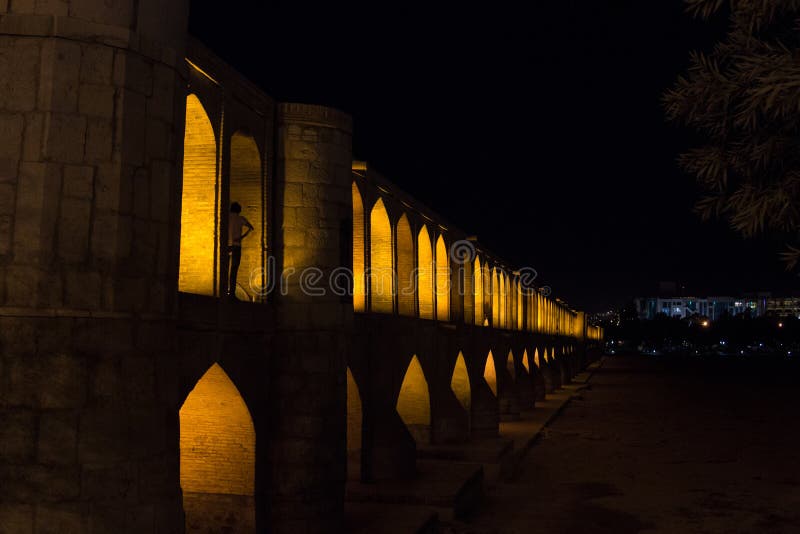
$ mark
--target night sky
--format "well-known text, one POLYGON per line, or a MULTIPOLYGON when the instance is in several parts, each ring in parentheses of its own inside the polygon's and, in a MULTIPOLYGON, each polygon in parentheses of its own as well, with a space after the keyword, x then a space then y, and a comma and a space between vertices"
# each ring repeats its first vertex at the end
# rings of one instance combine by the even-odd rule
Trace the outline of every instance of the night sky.
POLYGON ((491 2, 468 8, 465 2, 447 7, 423 3, 374 2, 368 5, 253 2, 193 2, 189 31, 277 100, 333 105, 355 117, 354 157, 368 162, 388 178, 513 263, 537 268, 542 282, 574 306, 594 312, 622 304, 634 296, 656 293, 659 281, 676 281, 692 294, 731 294, 768 289, 780 294, 796 287, 797 277, 785 273, 777 258, 782 242, 743 241, 723 223, 702 223, 691 209, 698 193, 692 178, 681 173, 675 162, 677 154, 692 144, 692 133, 665 122, 659 98, 686 67, 691 49, 706 50, 723 35, 727 22, 723 16, 711 23, 690 19, 679 0, 557 0, 526 9, 491 2))

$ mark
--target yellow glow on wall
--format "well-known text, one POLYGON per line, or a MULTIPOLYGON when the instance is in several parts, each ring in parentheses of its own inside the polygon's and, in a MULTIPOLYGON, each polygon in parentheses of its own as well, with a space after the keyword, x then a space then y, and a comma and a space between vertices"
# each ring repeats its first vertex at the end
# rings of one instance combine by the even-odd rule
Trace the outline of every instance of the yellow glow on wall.
POLYGON ((550 353, 550 357, 551 361, 556 359, 557 355, 557 354, 554 347, 552 347, 550 353))
POLYGON ((525 369, 529 374, 530 372, 529 358, 528 355, 527 350, 525 348, 523 355, 522 364, 525 369))
POLYGON ((497 396, 497 387, 496 370, 494 361, 494 357, 491 351, 489 351, 485 366, 483 375, 484 379, 494 395, 497 396))
POLYGON ((507 274, 503 273, 503 291, 504 289, 503 297, 505 306, 504 307, 504 312, 503 323, 505 329, 512 329, 512 299, 510 281, 507 274))
POLYGON ((501 293, 500 286, 501 288, 499 273, 495 267, 492 272, 492 327, 499 328, 502 326, 501 321, 501 293))
POLYGON ((400 315, 409 316, 415 316, 416 277, 414 275, 414 257, 413 238, 409 222, 407 217, 404 213, 400 218, 397 224, 397 271, 398 311, 400 315))
POLYGON ((451 380, 451 388, 456 397, 468 414, 470 413, 471 405, 471 390, 469 376, 463 355, 460 351, 456 361, 451 380))
POLYGON ((362 312, 366 311, 365 271, 365 224, 362 197, 358 188, 354 181, 352 187, 353 223, 353 297, 354 312, 362 312))
POLYGON ((242 215, 255 227, 242 242, 241 260, 237 285, 248 297, 247 301, 256 298, 266 286, 266 270, 264 266, 266 245, 264 227, 264 196, 261 159, 257 145, 251 136, 236 131, 231 139, 230 186, 230 200, 239 202, 242 207, 242 215))
POLYGON ((420 436, 429 433, 430 421, 430 401, 428 384, 419 361, 415 354, 409 365, 402 383, 396 407, 398 413, 405 424, 418 441, 420 436))
POLYGON ((546 347, 544 350, 543 359, 544 357, 544 362, 547 363, 551 360, 548 356, 548 350, 546 347))
POLYGON ((473 280, 474 284, 473 288, 474 292, 474 323, 477 325, 482 325, 484 317, 484 299, 483 278, 480 259, 477 256, 474 261, 473 280))
POLYGON ((512 351, 509 351, 507 358, 506 365, 507 370, 512 379, 512 380, 516 381, 516 368, 513 353, 512 351))
POLYGON ((537 368, 539 368, 541 364, 540 363, 540 358, 538 348, 536 348, 534 354, 534 363, 537 368))
POLYGON ((489 320, 492 316, 492 281, 487 261, 484 261, 482 267, 482 281, 484 292, 484 325, 488 325, 489 320))
POLYGON ((517 300, 517 324, 516 328, 519 330, 526 330, 525 321, 525 303, 526 301, 522 286, 518 281, 515 285, 516 289, 515 293, 517 300))
POLYGON ((393 313, 393 264, 392 233, 387 212, 382 199, 378 199, 371 211, 370 222, 370 269, 369 273, 370 287, 370 308, 372 312, 381 313, 393 313))
POLYGON ((215 283, 216 265, 215 250, 216 246, 217 198, 217 146, 215 134, 210 121, 200 101, 194 94, 189 94, 186 101, 186 115, 184 147, 180 246, 179 291, 190 293, 212 296, 216 293, 215 283))
POLYGON ((236 387, 219 365, 214 364, 197 383, 179 411, 180 427, 180 481, 184 493, 220 494, 250 496, 254 494, 255 453, 256 439, 254 426, 249 411, 236 387))
POLYGON ((436 297, 437 319, 441 321, 448 321, 450 317, 450 291, 451 293, 449 259, 447 247, 441 234, 436 243, 436 297))
POLYGON ((426 319, 433 319, 433 258, 431 240, 426 226, 424 224, 418 235, 418 265, 417 269, 418 277, 418 299, 419 317, 426 319))

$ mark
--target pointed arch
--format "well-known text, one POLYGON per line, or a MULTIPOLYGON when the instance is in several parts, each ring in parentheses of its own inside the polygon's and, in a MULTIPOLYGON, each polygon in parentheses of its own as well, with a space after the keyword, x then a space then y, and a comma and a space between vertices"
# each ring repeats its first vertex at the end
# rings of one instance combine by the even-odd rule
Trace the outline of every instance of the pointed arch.
POLYGON ((397 411, 403 421, 416 440, 425 442, 430 440, 430 400, 428 384, 421 365, 416 355, 414 355, 407 369, 401 387, 396 406, 397 411))
POLYGON ((430 236, 426 225, 423 225, 418 235, 418 263, 417 267, 418 281, 418 301, 419 317, 426 319, 433 319, 434 311, 433 307, 434 303, 433 294, 433 256, 430 236))
POLYGON ((534 352, 534 363, 537 368, 541 367, 540 366, 540 357, 538 348, 536 348, 534 352))
POLYGON ((450 318, 450 296, 451 291, 450 268, 448 250, 442 235, 439 235, 436 244, 436 316, 438 321, 448 321, 450 318))
POLYGON ((366 253, 365 244, 365 224, 363 203, 361 194, 357 184, 353 182, 352 187, 353 223, 353 303, 355 312, 366 312, 365 262, 365 257, 366 253))
POLYGON ((549 363, 550 359, 548 356, 548 349, 546 348, 544 349, 543 358, 545 363, 549 363))
POLYGON ((492 297, 492 279, 488 265, 488 261, 484 261, 482 269, 482 280, 484 292, 484 316, 483 325, 488 327, 489 321, 493 317, 492 313, 493 308, 492 297))
POLYGON ((451 379, 451 389, 458 400, 467 413, 470 414, 471 406, 471 389, 469 377, 463 354, 459 352, 453 371, 451 379))
POLYGON ((524 349, 522 361, 522 364, 526 371, 530 374, 530 367, 529 358, 528 354, 527 349, 524 349))
POLYGON ((381 313, 392 313, 394 288, 393 283, 393 258, 392 233, 388 215, 382 199, 378 198, 371 211, 370 218, 370 268, 369 272, 370 290, 370 308, 372 312, 381 313))
POLYGON ((516 368, 514 356, 512 350, 509 350, 506 362, 506 366, 507 370, 513 381, 516 381, 516 368))
POLYGON ((416 280, 414 274, 414 252, 413 239, 410 224, 405 213, 400 218, 397 224, 396 234, 397 246, 397 283, 398 305, 398 314, 406 316, 414 316, 415 310, 415 298, 416 280))
POLYGON ((473 281, 474 303, 474 324, 479 325, 483 325, 484 313, 484 301, 483 278, 480 258, 476 256, 473 267, 473 281))
POLYGON ((483 376, 485 381, 491 390, 494 396, 497 397, 497 385, 496 370, 495 366, 494 357, 491 349, 488 354, 486 362, 484 368, 484 372, 483 376))
POLYGON ((212 296, 216 294, 217 251, 217 141, 213 127, 203 106, 195 94, 188 94, 186 101, 186 110, 184 143, 179 272, 178 288, 183 292, 212 296))
POLYGON ((253 137, 237 130, 231 138, 230 152, 230 176, 229 197, 232 202, 238 202, 242 208, 241 215, 247 219, 254 227, 246 239, 241 240, 241 257, 237 287, 235 291, 246 300, 251 301, 261 297, 267 285, 265 263, 266 242, 264 229, 265 213, 264 183, 261 156, 257 145, 253 137))
POLYGON ((551 347, 550 356, 551 361, 555 360, 557 356, 557 354, 555 348, 556 347, 551 347))
POLYGON ((215 527, 208 524, 210 516, 232 518, 240 531, 255 532, 255 509, 254 502, 256 433, 250 413, 239 391, 221 367, 215 363, 202 376, 184 402, 179 413, 180 437, 180 482, 182 487, 187 531, 196 531, 199 526, 215 527))
POLYGON ((501 319, 501 286, 499 273, 496 267, 492 271, 492 289, 491 293, 492 303, 492 326, 495 328, 502 328, 501 319))

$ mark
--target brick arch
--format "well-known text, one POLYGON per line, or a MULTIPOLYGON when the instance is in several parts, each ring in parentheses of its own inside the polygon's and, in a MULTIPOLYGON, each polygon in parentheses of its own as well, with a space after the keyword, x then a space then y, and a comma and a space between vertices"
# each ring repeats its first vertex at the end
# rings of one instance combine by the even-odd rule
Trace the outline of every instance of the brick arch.
POLYGON ((450 387, 459 402, 467 413, 470 414, 471 410, 472 396, 470 378, 463 352, 459 351, 451 376, 450 387))
POLYGON ((346 376, 347 384, 346 388, 347 408, 346 423, 347 421, 347 432, 346 443, 348 460, 347 464, 348 478, 357 479, 361 477, 361 457, 363 433, 363 406, 361 393, 357 382, 349 366, 346 369, 346 376))
POLYGON ((414 270, 414 242, 410 224, 407 216, 404 212, 397 221, 395 232, 396 236, 397 278, 398 311, 399 315, 411 316, 415 315, 416 278, 414 270))
POLYGON ((365 233, 365 220, 362 194, 357 184, 353 181, 351 189, 353 212, 353 226, 352 230, 353 254, 353 303, 355 312, 362 312, 366 311, 366 298, 365 275, 366 262, 365 233))
POLYGON ((213 363, 198 381, 183 403, 179 411, 180 425, 180 474, 187 533, 231 527, 240 532, 255 532, 255 476, 256 432, 250 412, 238 389, 219 364, 213 363))
POLYGON ((436 318, 440 321, 448 321, 450 317, 451 280, 449 250, 443 235, 440 234, 436 240, 435 253, 435 275, 436 309, 436 318))
POLYGON ((216 244, 218 213, 217 198, 218 172, 217 162, 218 152, 218 141, 211 122, 203 105, 193 92, 186 97, 186 109, 184 143, 180 243, 180 252, 178 286, 180 291, 209 296, 215 295, 217 264, 216 244))
POLYGON ((495 358, 493 352, 489 350, 484 367, 483 376, 484 380, 494 396, 498 397, 497 375, 495 358))
POLYGON ((431 403, 429 383, 418 357, 414 355, 411 359, 404 375, 397 398, 396 407, 398 414, 418 444, 430 443, 431 437, 431 403))
POLYGON ((229 197, 231 202, 237 201, 242 207, 242 214, 255 228, 241 243, 241 259, 236 294, 240 299, 252 301, 262 299, 267 285, 265 263, 266 238, 265 229, 265 183, 261 153, 254 138, 243 130, 237 130, 230 138, 230 166, 229 197))
POLYGON ((369 277, 370 311, 380 313, 393 313, 394 284, 393 275, 394 268, 393 261, 393 245, 392 230, 387 210, 382 199, 378 198, 370 211, 369 228, 369 277))
POLYGON ((419 316, 424 319, 434 319, 434 289, 433 250, 431 238, 428 230, 427 225, 422 225, 417 237, 417 275, 418 285, 417 289, 418 299, 418 308, 419 316))

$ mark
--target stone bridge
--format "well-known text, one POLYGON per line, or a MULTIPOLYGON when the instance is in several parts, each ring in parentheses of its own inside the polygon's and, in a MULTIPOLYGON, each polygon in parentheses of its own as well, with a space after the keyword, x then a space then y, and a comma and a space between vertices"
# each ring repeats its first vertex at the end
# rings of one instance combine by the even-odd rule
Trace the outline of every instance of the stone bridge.
POLYGON ((429 446, 454 446, 497 435, 500 421, 515 419, 580 370, 603 331, 587 325, 583 315, 535 284, 531 272, 507 262, 351 155, 352 120, 337 110, 312 105, 277 103, 186 34, 186 2, 145 0, 0 1, 0 442, 0 532, 134 532, 341 532, 347 486, 415 477, 417 457, 429 446), (236 300, 226 297, 228 205, 238 200, 255 233, 244 241, 236 300))

